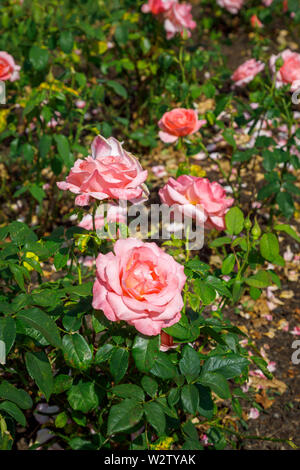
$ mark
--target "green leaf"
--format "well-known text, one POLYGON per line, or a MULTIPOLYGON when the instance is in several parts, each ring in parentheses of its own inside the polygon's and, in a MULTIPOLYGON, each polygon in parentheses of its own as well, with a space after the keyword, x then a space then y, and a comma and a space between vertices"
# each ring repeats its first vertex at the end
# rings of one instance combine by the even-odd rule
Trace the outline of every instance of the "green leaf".
POLYGON ((229 386, 227 381, 224 376, 220 373, 216 372, 206 372, 202 374, 201 375, 198 381, 198 383, 199 383, 212 389, 220 398, 227 399, 231 397, 229 386))
POLYGON ((39 148, 38 146, 40 157, 45 160, 48 155, 51 148, 52 138, 52 137, 46 134, 43 134, 39 142, 39 148))
POLYGON ((154 375, 162 379, 166 380, 174 378, 176 374, 176 368, 165 353, 160 352, 155 361, 154 365, 151 369, 150 372, 154 375))
POLYGON ((112 388, 111 391, 114 394, 122 398, 134 398, 138 401, 144 401, 145 397, 143 390, 138 386, 133 384, 121 384, 123 385, 118 385, 112 388))
POLYGON ((153 366, 156 360, 159 353, 159 336, 149 337, 145 337, 137 334, 134 341, 132 350, 132 354, 136 365, 138 369, 142 372, 148 372, 153 366))
POLYGON ((196 386, 192 384, 188 384, 183 386, 181 393, 181 398, 183 406, 183 407, 187 412, 192 414, 194 415, 196 414, 199 403, 199 394, 196 386))
POLYGON ((92 353, 90 348, 84 337, 79 334, 80 333, 76 333, 72 335, 66 335, 63 337, 62 346, 64 357, 67 363, 73 367, 78 369, 85 370, 89 368, 91 364, 92 360, 92 353))
POLYGON ((58 152, 64 163, 66 165, 68 169, 70 169, 74 162, 74 160, 73 156, 70 151, 70 148, 68 140, 63 134, 54 134, 53 136, 56 143, 58 152))
POLYGON ((67 397, 70 405, 74 410, 81 411, 84 413, 87 413, 97 407, 99 402, 98 397, 95 391, 94 384, 93 382, 80 380, 78 384, 72 386, 67 393, 67 397))
POLYGON ((293 228, 286 224, 278 224, 274 226, 274 229, 277 231, 282 231, 286 233, 300 243, 300 237, 293 228))
POLYGON ((99 348, 95 356, 95 358, 94 360, 96 364, 99 364, 107 361, 110 359, 113 352, 115 348, 112 344, 106 344, 99 348))
POLYGON ((69 30, 65 31, 62 31, 59 38, 59 44, 62 50, 67 54, 71 52, 73 48, 73 45, 74 41, 72 32, 69 30))
POLYGON ((249 363, 247 359, 239 355, 235 354, 229 354, 225 357, 222 355, 218 355, 209 357, 205 362, 202 368, 202 373, 211 372, 218 372, 222 374, 225 378, 230 379, 241 375, 247 367, 249 363))
POLYGON ((9 267, 18 285, 21 290, 26 291, 24 281, 24 268, 16 264, 9 263, 9 267))
POLYGON ((231 252, 223 261, 221 270, 223 275, 227 275, 231 273, 233 270, 235 263, 235 255, 232 253, 231 252))
POLYGON ((32 196, 37 200, 37 202, 41 203, 46 195, 44 190, 39 186, 36 184, 30 184, 29 187, 29 191, 32 196))
POLYGON ((116 433, 125 431, 131 428, 137 424, 141 420, 143 413, 143 409, 141 405, 136 400, 132 399, 124 399, 120 404, 114 405, 111 407, 108 418, 108 425, 107 432, 109 436, 116 433))
POLYGON ((110 362, 110 371, 116 383, 120 382, 124 376, 127 370, 128 366, 129 354, 127 350, 122 348, 115 348, 112 354, 110 362))
POLYGON ((14 343, 16 335, 16 325, 14 319, 10 317, 1 317, 0 320, 0 341, 3 341, 5 345, 6 349, 6 355, 8 354, 10 350, 14 343))
POLYGON ((271 380, 273 379, 273 377, 272 373, 268 370, 267 365, 268 365, 266 361, 262 358, 257 356, 252 356, 251 359, 260 369, 267 378, 271 380))
POLYGON ((286 218, 290 218, 293 214, 295 209, 292 197, 289 193, 285 192, 279 192, 276 197, 276 201, 281 211, 286 218))
POLYGON ((18 313, 17 317, 27 324, 40 332, 48 341, 51 344, 55 347, 60 348, 62 344, 59 332, 57 327, 54 321, 45 313, 41 310, 37 308, 32 309, 24 310, 18 313))
POLYGON ((205 417, 210 420, 213 417, 214 413, 214 403, 211 396, 211 391, 209 387, 204 386, 200 384, 196 384, 197 390, 198 388, 199 398, 199 402, 198 411, 200 415, 205 417))
POLYGON ((264 233, 260 240, 260 252, 263 257, 267 260, 271 262, 279 255, 279 244, 276 236, 272 233, 264 233))
POLYGON ((192 381, 194 378, 198 377, 198 376, 200 372, 200 358, 197 352, 190 346, 186 345, 183 350, 182 357, 180 361, 179 362, 179 367, 181 372, 186 378, 188 382, 192 381))
POLYGON ((107 80, 107 85, 114 90, 114 92, 125 99, 126 99, 128 98, 128 94, 126 89, 119 83, 115 81, 109 80, 108 82, 107 80))
POLYGON ((162 409, 157 403, 153 402, 149 402, 144 405, 144 410, 147 420, 153 428, 157 431, 158 435, 161 435, 165 433, 166 423, 165 415, 162 409))
POLYGON ((141 380, 141 384, 143 388, 150 397, 154 398, 156 394, 158 389, 158 385, 156 381, 152 378, 147 376, 143 376, 141 380))
POLYGON ((128 28, 126 24, 127 23, 119 23, 116 28, 115 33, 115 37, 118 44, 122 46, 123 45, 128 44, 128 40, 129 36, 128 32, 128 28))
POLYGON ((26 420, 24 415, 17 405, 16 407, 14 403, 7 401, 3 401, 5 402, 0 403, 0 410, 2 410, 9 414, 11 416, 19 423, 24 427, 26 426, 26 420))
POLYGON ((175 342, 191 342, 197 339, 199 335, 199 328, 192 324, 190 324, 186 316, 182 315, 180 319, 177 323, 172 326, 163 329, 165 332, 173 337, 175 342))
POLYGON ((30 396, 28 393, 21 389, 17 389, 16 387, 5 380, 4 379, 0 385, 0 398, 3 398, 13 402, 20 407, 20 408, 25 409, 31 408, 33 404, 30 396))
POLYGON ((208 284, 216 290, 221 296, 225 296, 231 298, 231 294, 229 290, 226 286, 226 285, 225 281, 214 276, 208 276, 206 279, 206 283, 208 284))
POLYGON ((226 142, 234 148, 236 148, 236 143, 234 138, 234 134, 232 129, 226 129, 223 133, 223 137, 226 142))
POLYGON ((48 402, 53 390, 53 378, 50 364, 46 355, 43 351, 39 352, 25 352, 25 361, 28 372, 32 379, 34 380, 41 391, 45 396, 48 402))
POLYGON ((48 62, 49 56, 48 51, 37 46, 33 45, 30 50, 29 53, 29 59, 31 63, 35 70, 39 71, 43 70, 46 66, 48 62))
POLYGON ((55 375, 54 381, 53 392, 54 394, 58 394, 63 393, 63 392, 68 390, 72 386, 73 380, 74 379, 70 376, 65 374, 60 374, 56 376, 55 375))
POLYGON ((204 305, 208 305, 212 303, 215 300, 216 296, 216 292, 214 288, 204 281, 200 280, 201 279, 196 279, 194 284, 194 288, 197 295, 199 295, 199 296, 202 301, 204 305))
POLYGON ((233 207, 226 213, 225 217, 226 227, 226 231, 231 235, 237 235, 242 231, 244 223, 244 217, 242 211, 237 207, 233 207))
POLYGON ((66 425, 68 421, 68 415, 64 412, 62 412, 58 414, 55 419, 55 426, 58 428, 64 428, 66 425))
POLYGON ((232 240, 230 237, 226 236, 222 237, 220 237, 212 241, 209 245, 212 248, 217 248, 226 244, 231 244, 232 240))
POLYGON ((268 184, 262 187, 258 192, 258 200, 262 200, 267 198, 274 194, 278 193, 278 192, 280 189, 280 182, 278 181, 273 181, 268 184))
POLYGON ((272 283, 270 277, 267 272, 260 270, 262 271, 257 271, 259 272, 254 275, 249 277, 250 278, 245 279, 245 283, 252 287, 261 288, 268 287, 272 283))

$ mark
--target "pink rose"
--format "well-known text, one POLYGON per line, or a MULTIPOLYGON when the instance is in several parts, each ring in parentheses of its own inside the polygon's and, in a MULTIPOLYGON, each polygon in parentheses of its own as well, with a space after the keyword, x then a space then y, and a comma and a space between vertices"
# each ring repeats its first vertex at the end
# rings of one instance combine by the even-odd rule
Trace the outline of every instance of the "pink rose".
POLYGON ((122 144, 112 137, 107 140, 101 136, 97 136, 92 143, 92 155, 82 160, 78 158, 67 177, 65 182, 58 182, 57 185, 61 190, 69 190, 78 195, 75 200, 75 204, 80 206, 89 205, 91 197, 98 200, 112 199, 129 200, 136 203, 145 199, 148 194, 147 187, 143 184, 147 177, 147 171, 143 171, 141 166, 136 159, 122 148, 122 144))
POLYGON ((241 8, 243 6, 244 0, 217 0, 218 5, 219 5, 223 8, 224 8, 228 11, 233 14, 237 14, 238 12, 241 8))
POLYGON ((192 5, 185 3, 181 3, 173 2, 170 8, 165 12, 164 17, 165 18, 164 25, 167 35, 167 39, 170 39, 174 37, 176 33, 183 34, 185 30, 189 38, 191 36, 190 29, 196 28, 196 23, 193 19, 191 13, 192 5))
POLYGON ((167 11, 176 0, 148 0, 148 3, 143 5, 142 7, 142 11, 143 13, 147 13, 151 12, 154 15, 158 15, 167 11))
POLYGON ((197 112, 192 109, 178 108, 177 108, 165 113, 157 124, 163 130, 159 132, 159 136, 162 141, 166 143, 172 143, 176 141, 181 136, 185 136, 193 134, 199 130, 207 122, 204 120, 198 120, 197 112))
POLYGON ((265 65, 261 62, 254 59, 250 59, 245 62, 245 63, 238 67, 231 77, 231 78, 235 83, 236 86, 242 86, 252 81, 255 76, 264 69, 265 65))
POLYGON ((12 56, 6 52, 4 51, 0 51, 0 80, 4 81, 9 80, 12 82, 19 79, 19 72, 21 68, 20 66, 16 65, 12 56))
MULTIPOLYGON (((110 205, 108 209, 106 218, 107 222, 112 223, 126 223, 126 209, 115 205, 110 205)), ((87 230, 93 230, 93 218, 91 214, 88 214, 83 217, 78 226, 87 230)), ((96 213, 95 220, 95 226, 96 230, 104 227, 105 223, 104 215, 96 213)))
POLYGON ((267 7, 269 7, 273 2, 273 0, 262 0, 262 3, 267 7))
POLYGON ((86 101, 82 100, 76 100, 75 104, 78 109, 82 109, 85 108, 86 104, 86 101))
POLYGON ((297 91, 300 86, 300 54, 287 49, 277 55, 272 55, 270 59, 270 67, 273 73, 276 74, 276 87, 278 88, 282 86, 287 84, 291 84, 291 92, 297 91), (281 68, 276 72, 276 61, 281 57, 284 63, 281 68))
POLYGON ((261 22, 257 16, 258 15, 252 15, 250 21, 252 27, 255 28, 262 28, 263 26, 262 22, 261 22))
POLYGON ((162 202, 169 206, 174 206, 174 211, 177 211, 186 216, 195 219, 197 223, 204 223, 205 228, 215 228, 219 230, 225 230, 225 222, 224 217, 228 209, 234 202, 234 198, 227 198, 224 188, 216 182, 211 182, 206 178, 185 175, 181 175, 176 179, 170 178, 165 186, 158 191, 162 202))
POLYGON ((151 336, 160 334, 162 329, 178 322, 181 316, 181 311, 183 304, 181 293, 186 280, 183 267, 154 243, 146 243, 133 238, 118 240, 113 247, 115 253, 99 254, 96 261, 97 277, 93 287, 93 308, 103 311, 106 317, 112 321, 125 321, 136 328, 140 333, 151 336))

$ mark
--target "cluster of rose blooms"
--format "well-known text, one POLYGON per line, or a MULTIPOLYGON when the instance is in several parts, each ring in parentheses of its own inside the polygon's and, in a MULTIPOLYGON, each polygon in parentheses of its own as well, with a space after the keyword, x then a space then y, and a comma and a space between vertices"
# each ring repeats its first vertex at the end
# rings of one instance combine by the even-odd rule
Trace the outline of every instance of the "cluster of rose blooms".
MULTIPOLYGON (((141 333, 149 336, 161 334, 161 330, 179 321, 183 304, 181 293, 186 280, 183 266, 154 243, 146 243, 135 238, 119 239, 114 243, 114 252, 99 254, 96 260, 96 278, 93 289, 93 307, 98 310, 102 310, 107 318, 112 321, 124 321, 132 325, 141 333)), ((145 183, 148 174, 133 155, 124 150, 122 144, 112 137, 107 140, 101 136, 97 136, 92 143, 91 156, 76 161, 65 181, 56 183, 59 188, 76 194, 75 205, 84 206, 107 200, 111 205, 107 219, 122 222, 122 215, 114 204, 122 199, 135 203, 146 200, 148 193, 145 183)), ((227 198, 225 191, 221 185, 205 178, 183 175, 176 179, 170 178, 165 186, 159 190, 159 194, 162 202, 199 223, 203 223, 207 229, 211 228, 224 229, 224 216, 228 209, 234 202, 232 198, 227 198)), ((200 127, 191 110, 176 109, 167 114, 172 116, 163 116, 164 130, 182 136, 194 132, 200 127)), ((101 216, 95 225, 91 215, 87 214, 80 225, 91 230, 94 224, 96 228, 104 224, 104 220, 101 216)))
MULTIPOLYGON (((226 9, 226 10, 232 14, 237 14, 241 8, 242 8, 245 3, 245 0, 217 0, 217 2, 221 7, 226 9)), ((251 22, 253 26, 261 27, 262 25, 261 23, 256 16, 257 15, 253 15, 251 19, 251 22), (256 18, 259 21, 255 21, 256 18)), ((283 6, 283 12, 287 12, 288 10, 288 0, 283 0, 282 4, 283 6)), ((269 7, 273 2, 273 0, 262 0, 262 2, 264 6, 269 7)))
POLYGON ((192 30, 196 27, 196 23, 193 19, 191 13, 192 6, 187 3, 180 3, 176 0, 148 0, 148 3, 142 6, 142 12, 146 13, 150 12, 163 22, 166 31, 167 39, 171 39, 179 32, 182 36, 185 32, 188 38, 191 35, 190 30, 192 30))
MULTIPOLYGON (((277 55, 272 55, 270 59, 269 64, 272 73, 275 80, 275 84, 277 88, 290 84, 292 93, 300 88, 300 54, 287 49, 277 55), (279 58, 282 63, 280 67, 275 66, 279 58)), ((237 87, 248 83, 260 72, 265 68, 265 63, 253 59, 249 59, 245 63, 238 67, 231 77, 237 87)), ((14 81, 19 79, 20 66, 16 64, 13 57, 5 51, 0 51, 0 81, 7 81, 5 80, 14 81)), ((165 130, 168 125, 169 114, 160 121, 160 126, 162 130, 159 137, 165 142, 174 142, 179 137, 165 130)), ((196 122, 194 132, 198 130, 205 121, 198 121, 196 117, 196 122)), ((85 102, 77 102, 76 105, 80 108, 84 107, 85 102)), ((194 119, 191 112, 191 119, 194 119)))
MULTIPOLYGON (((274 78, 276 87, 279 88, 285 85, 291 85, 290 90, 293 92, 300 88, 300 54, 287 49, 277 55, 272 55, 269 62, 269 65, 274 78), (281 64, 278 68, 277 63, 281 60, 281 64)), ((236 70, 231 77, 237 87, 248 83, 260 72, 265 68, 265 64, 254 59, 250 59, 240 66, 236 70)))
MULTIPOLYGON (((178 0, 148 0, 148 2, 142 6, 142 12, 147 13, 152 13, 156 18, 162 22, 166 31, 167 39, 171 39, 178 33, 182 34, 186 33, 187 37, 191 36, 190 30, 195 29, 197 23, 193 20, 191 12, 192 6, 188 3, 179 3, 178 0)), ((218 5, 225 9, 232 14, 237 14, 245 3, 245 0, 217 0, 218 5)), ((263 24, 255 14, 251 16, 250 22, 253 28, 262 28, 263 24)), ((288 12, 288 0, 283 0, 283 12, 288 12)), ((269 7, 273 2, 273 0, 261 0, 264 6, 269 7)), ((294 16, 293 12, 290 16, 294 16)))

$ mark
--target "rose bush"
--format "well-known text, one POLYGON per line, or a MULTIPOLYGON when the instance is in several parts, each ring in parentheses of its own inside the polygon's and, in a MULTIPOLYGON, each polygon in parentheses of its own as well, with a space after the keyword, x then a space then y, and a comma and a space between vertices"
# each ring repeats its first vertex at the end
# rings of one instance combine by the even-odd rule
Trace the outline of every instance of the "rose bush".
POLYGON ((66 2, 55 0, 40 2, 5 0, 1 2, 1 51, 0 71, 0 127, 0 305, 0 449, 101 450, 102 455, 123 450, 168 450, 237 449, 257 447, 287 448, 294 445, 288 436, 299 439, 293 427, 297 398, 293 393, 293 374, 284 375, 281 370, 292 370, 288 360, 291 352, 288 340, 299 334, 292 294, 299 273, 299 220, 300 119, 296 93, 290 97, 298 82, 298 29, 300 18, 297 2, 226 0, 188 3, 174 0, 133 0, 66 2), (284 410, 285 427, 273 436, 272 407, 284 410), (277 342, 282 339, 287 344, 278 372, 274 362, 277 342), (189 235, 205 226, 203 245, 195 247, 189 235), (185 215, 188 229, 175 217, 185 215), (256 419, 259 432, 254 431, 251 419, 256 419), (247 56, 252 58, 234 70, 247 56), (271 67, 260 73, 269 61, 271 67), (159 199, 169 207, 158 206, 159 199), (144 201, 146 206, 131 205, 144 201), (286 384, 290 393, 283 395, 286 384))

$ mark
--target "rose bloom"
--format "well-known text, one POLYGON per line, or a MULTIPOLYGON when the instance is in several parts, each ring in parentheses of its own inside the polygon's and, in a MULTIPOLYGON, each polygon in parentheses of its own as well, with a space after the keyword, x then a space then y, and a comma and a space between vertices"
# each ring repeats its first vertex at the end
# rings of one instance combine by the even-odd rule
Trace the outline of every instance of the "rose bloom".
POLYGON ((273 0, 262 0, 262 3, 267 7, 269 7, 273 2, 273 0))
POLYGON ((58 182, 57 185, 61 190, 69 190, 78 195, 75 200, 75 204, 81 206, 89 205, 91 197, 98 200, 111 199, 129 200, 133 202, 139 202, 146 199, 148 191, 145 185, 143 184, 147 177, 147 171, 143 171, 141 166, 136 159, 122 148, 122 144, 112 137, 107 140, 101 136, 97 136, 92 143, 92 155, 82 160, 78 159, 64 182, 58 182))
POLYGON ((97 277, 93 287, 93 309, 102 310, 107 318, 112 321, 125 321, 136 328, 140 333, 151 336, 160 334, 162 329, 178 322, 181 316, 181 311, 183 304, 181 293, 186 280, 183 267, 154 243, 146 243, 133 238, 118 240, 114 246, 114 253, 99 254, 96 261, 96 267, 97 277))
POLYGON ((148 0, 148 3, 143 5, 142 7, 142 11, 143 13, 147 13, 151 12, 153 15, 157 15, 163 13, 168 10, 171 6, 176 0, 148 0))
POLYGON ((179 137, 185 136, 193 134, 199 130, 207 122, 204 120, 198 120, 198 116, 196 111, 192 109, 178 108, 177 108, 165 113, 160 120, 158 124, 161 130, 159 133, 159 136, 162 141, 166 143, 172 143, 178 140, 179 137))
POLYGON ((265 65, 261 62, 254 59, 249 59, 243 64, 238 67, 231 77, 233 81, 234 81, 236 86, 242 86, 252 81, 255 76, 264 69, 265 65))
POLYGON ((276 73, 276 87, 278 88, 282 86, 287 84, 291 84, 291 92, 297 91, 300 86, 300 54, 287 49, 277 55, 272 55, 270 59, 270 67, 274 75, 276 73), (284 63, 281 68, 276 72, 276 62, 281 57, 284 63))
POLYGON ((252 15, 250 21, 252 27, 255 28, 262 28, 263 26, 262 22, 261 22, 257 16, 258 15, 252 15))
POLYGON ((78 109, 83 109, 86 105, 86 101, 82 100, 76 100, 75 104, 78 109))
POLYGON ((217 0, 218 5, 224 8, 232 14, 237 14, 238 12, 241 8, 243 6, 244 0, 217 0))
POLYGON ((190 30, 196 28, 196 23, 193 19, 191 13, 192 5, 185 3, 181 3, 173 2, 170 8, 165 12, 164 17, 165 18, 164 25, 167 35, 167 39, 171 39, 178 33, 182 34, 186 32, 188 37, 192 36, 191 35, 190 30))
POLYGON ((9 80, 12 82, 19 79, 19 72, 21 68, 20 66, 16 65, 12 56, 6 52, 4 51, 0 51, 0 80, 3 81, 9 80))
MULTIPOLYGON (((126 208, 120 207, 116 205, 109 205, 107 212, 106 221, 109 223, 126 223, 127 218, 126 217, 126 208)), ((78 226, 87 230, 93 230, 93 218, 91 214, 88 214, 83 217, 78 226)), ((95 219, 95 230, 103 228, 105 224, 105 220, 103 210, 101 214, 96 212, 95 219)))
POLYGON ((224 188, 218 182, 211 182, 206 178, 197 177, 188 175, 181 175, 176 179, 170 178, 165 186, 159 190, 159 195, 162 202, 167 205, 174 207, 174 212, 178 212, 196 220, 196 223, 204 223, 204 227, 208 229, 215 228, 218 230, 225 230, 225 222, 224 217, 228 209, 234 202, 234 198, 227 198, 224 188))

